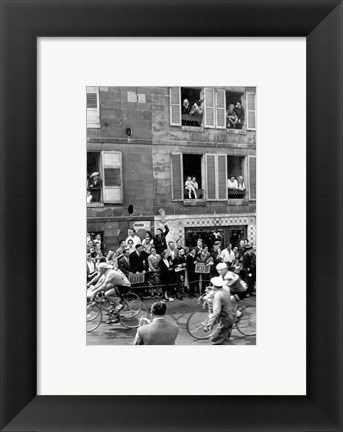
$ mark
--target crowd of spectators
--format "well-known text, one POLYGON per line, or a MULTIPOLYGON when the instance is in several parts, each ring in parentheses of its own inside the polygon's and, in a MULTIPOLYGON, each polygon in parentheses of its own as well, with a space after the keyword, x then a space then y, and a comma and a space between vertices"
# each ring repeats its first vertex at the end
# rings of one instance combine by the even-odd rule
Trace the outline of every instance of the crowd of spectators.
POLYGON ((134 286, 141 289, 137 291, 141 297, 161 297, 166 301, 182 300, 183 296, 195 297, 196 293, 201 295, 199 283, 200 274, 196 272, 196 264, 201 263, 210 267, 210 272, 202 274, 203 285, 202 292, 212 276, 218 276, 216 265, 224 262, 229 270, 239 275, 248 285, 247 295, 255 295, 256 267, 256 254, 253 246, 246 240, 241 240, 239 245, 233 248, 230 243, 222 250, 222 239, 216 240, 210 250, 200 237, 195 244, 185 248, 180 239, 166 241, 166 237, 170 231, 166 224, 163 229, 158 227, 154 236, 150 232, 146 232, 143 242, 133 229, 129 229, 128 237, 120 241, 117 249, 107 251, 100 234, 95 236, 89 232, 87 236, 87 275, 88 281, 92 280, 97 273, 99 264, 104 262, 121 271, 128 277, 138 273, 145 273, 144 282, 134 286))

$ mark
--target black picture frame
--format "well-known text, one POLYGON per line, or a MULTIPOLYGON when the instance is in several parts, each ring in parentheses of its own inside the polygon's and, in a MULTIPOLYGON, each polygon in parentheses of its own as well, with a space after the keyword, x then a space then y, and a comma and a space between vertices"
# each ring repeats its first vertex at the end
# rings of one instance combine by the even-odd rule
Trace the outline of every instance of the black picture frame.
MULTIPOLYGON (((321 0, 275 1, 158 1, 65 1, 1 0, 1 431, 81 430, 150 431, 222 431, 227 430, 342 431, 342 131, 342 1, 321 0), (277 397, 175 396, 115 396, 111 397, 37 396, 36 388, 37 378, 36 302, 37 170, 36 122, 37 70, 36 38, 43 36, 214 36, 301 36, 307 38, 307 395, 302 397, 282 396, 277 397)), ((238 367, 233 373, 240 373, 245 380, 245 372, 238 367)), ((215 358, 213 362, 220 363, 222 359, 215 358)), ((148 383, 151 377, 142 377, 148 383)), ((295 319, 290 312, 288 319, 295 319)))

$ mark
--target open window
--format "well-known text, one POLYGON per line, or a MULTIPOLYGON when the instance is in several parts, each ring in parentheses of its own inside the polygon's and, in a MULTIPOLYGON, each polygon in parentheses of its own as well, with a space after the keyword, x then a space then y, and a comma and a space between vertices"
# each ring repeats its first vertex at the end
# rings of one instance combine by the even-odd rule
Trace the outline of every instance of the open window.
POLYGON ((97 87, 87 87, 87 128, 100 128, 100 119, 99 98, 99 88, 97 87))
POLYGON ((245 157, 241 156, 227 156, 227 179, 228 199, 243 199, 246 194, 246 182, 244 165, 245 157))
POLYGON ((122 163, 121 152, 115 151, 104 151, 100 152, 87 152, 87 206, 96 206, 102 203, 122 203, 123 199, 122 168, 122 163))
POLYGON ((202 171, 203 161, 203 155, 197 154, 183 154, 182 157, 183 164, 184 186, 184 199, 204 199, 203 181, 202 179, 203 175, 202 171))
POLYGON ((181 87, 181 104, 182 122, 182 126, 202 127, 203 123, 204 101, 203 90, 200 88, 191 88, 181 87))
POLYGON ((204 187, 204 155, 200 154, 190 154, 174 153, 171 155, 172 161, 172 200, 203 200, 205 196, 204 187))
POLYGON ((101 167, 100 162, 100 152, 87 152, 87 205, 91 205, 95 203, 102 203, 102 182, 100 176, 101 167))
POLYGON ((244 107, 245 103, 244 98, 244 93, 231 91, 225 91, 226 103, 226 125, 227 129, 237 130, 246 128, 245 123, 245 111, 244 107))
POLYGON ((227 156, 224 154, 192 154, 172 153, 171 157, 172 159, 172 199, 175 200, 205 200, 227 200, 227 156), (192 190, 192 181, 198 188, 195 193, 192 190))

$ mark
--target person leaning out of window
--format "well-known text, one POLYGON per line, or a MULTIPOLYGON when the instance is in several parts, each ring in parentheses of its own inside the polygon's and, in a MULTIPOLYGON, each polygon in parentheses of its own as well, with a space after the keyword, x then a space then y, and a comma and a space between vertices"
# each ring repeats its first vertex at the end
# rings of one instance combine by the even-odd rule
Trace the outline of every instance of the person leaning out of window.
POLYGON ((101 198, 101 194, 102 182, 99 172, 95 172, 90 175, 88 185, 88 189, 91 193, 92 197, 91 202, 100 202, 101 198))

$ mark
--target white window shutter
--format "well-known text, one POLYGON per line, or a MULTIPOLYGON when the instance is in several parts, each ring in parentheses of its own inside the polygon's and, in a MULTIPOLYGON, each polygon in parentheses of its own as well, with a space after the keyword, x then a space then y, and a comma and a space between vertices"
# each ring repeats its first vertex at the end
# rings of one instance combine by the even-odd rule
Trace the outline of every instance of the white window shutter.
POLYGON ((246 95, 247 101, 246 99, 247 115, 247 129, 250 130, 255 130, 256 128, 256 94, 253 92, 247 92, 246 95))
POLYGON ((99 88, 97 87, 87 87, 87 127, 90 128, 100 128, 100 118, 99 97, 99 88))
POLYGON ((216 128, 223 129, 227 128, 226 127, 226 97, 225 90, 221 89, 217 89, 216 94, 216 128))
POLYGON ((170 125, 175 126, 181 126, 181 91, 180 87, 171 87, 170 90, 170 125))
POLYGON ((184 198, 184 188, 183 173, 182 154, 180 153, 172 153, 172 180, 171 178, 172 186, 172 199, 176 200, 180 200, 184 198))
POLYGON ((248 162, 249 182, 249 200, 256 200, 256 156, 248 156, 248 162))
POLYGON ((218 199, 221 200, 228 200, 227 195, 228 191, 227 186, 227 155, 223 154, 218 154, 217 157, 217 164, 218 186, 218 199))
POLYGON ((204 90, 204 103, 205 109, 204 116, 205 119, 204 123, 205 127, 210 128, 214 128, 215 126, 215 94, 214 89, 206 88, 204 90))
POLYGON ((208 200, 215 200, 216 198, 216 177, 217 179, 216 170, 216 155, 214 154, 206 154, 206 195, 208 200))
POLYGON ((101 151, 102 159, 102 170, 103 192, 103 203, 122 203, 123 199, 122 169, 122 153, 117 151, 101 151))

